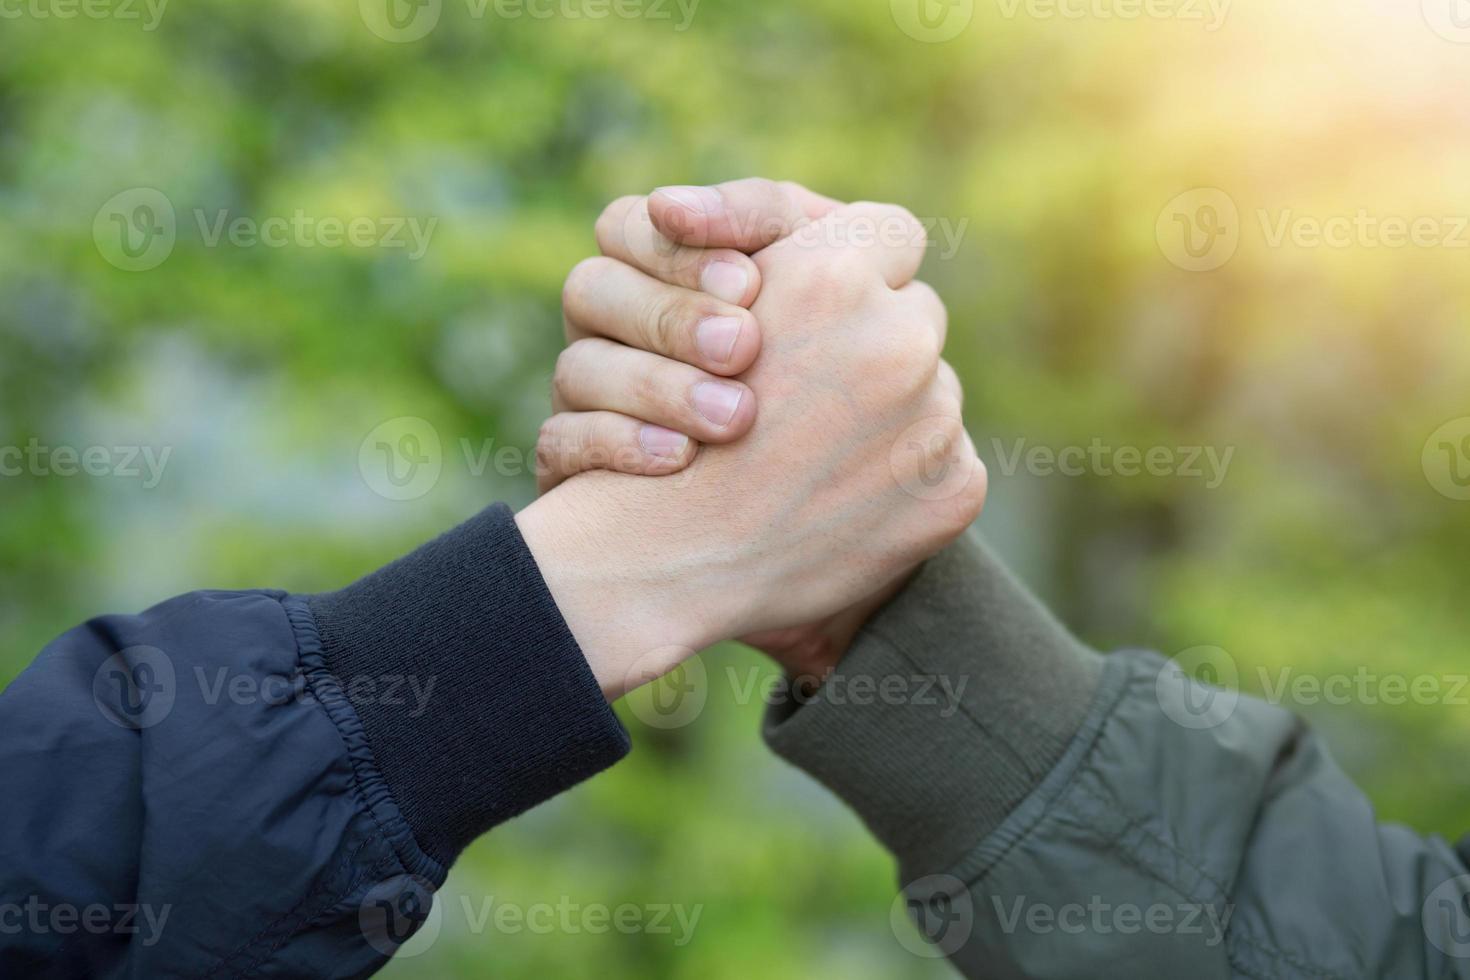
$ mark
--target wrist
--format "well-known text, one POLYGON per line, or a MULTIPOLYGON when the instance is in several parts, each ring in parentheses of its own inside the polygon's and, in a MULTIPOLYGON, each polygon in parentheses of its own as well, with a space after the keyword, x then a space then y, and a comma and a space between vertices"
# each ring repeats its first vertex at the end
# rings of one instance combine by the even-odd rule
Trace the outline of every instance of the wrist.
POLYGON ((690 583, 688 559, 664 553, 664 542, 678 540, 666 520, 642 528, 638 514, 661 514, 661 509, 625 498, 632 480, 611 474, 585 474, 539 499, 516 515, 516 522, 558 607, 609 702, 662 675, 707 646, 725 637, 707 616, 711 606, 690 583))

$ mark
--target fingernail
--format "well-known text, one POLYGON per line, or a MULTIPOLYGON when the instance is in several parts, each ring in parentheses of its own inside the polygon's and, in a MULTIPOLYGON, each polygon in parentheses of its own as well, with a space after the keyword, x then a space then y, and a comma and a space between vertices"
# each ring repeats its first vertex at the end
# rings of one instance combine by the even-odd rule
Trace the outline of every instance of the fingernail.
POLYGON ((710 264, 704 269, 701 278, 701 285, 704 292, 723 301, 737 305, 743 301, 749 284, 748 272, 741 266, 729 262, 719 261, 710 264))
POLYGON ((744 392, 739 388, 725 384, 713 382, 701 382, 693 388, 693 400, 696 408, 707 420, 721 427, 728 425, 733 418, 740 404, 744 392))
POLYGON ((742 325, 738 317, 708 317, 698 324, 696 335, 697 346, 701 353, 712 362, 723 365, 729 362, 740 335, 742 325))
POLYGON ((712 187, 700 186, 668 186, 656 188, 655 193, 660 193, 668 197, 680 205, 697 213, 708 214, 714 213, 723 207, 723 198, 719 191, 712 187))
POLYGON ((669 458, 679 458, 688 444, 688 437, 675 431, 655 425, 644 424, 640 429, 639 440, 644 451, 654 456, 669 458))

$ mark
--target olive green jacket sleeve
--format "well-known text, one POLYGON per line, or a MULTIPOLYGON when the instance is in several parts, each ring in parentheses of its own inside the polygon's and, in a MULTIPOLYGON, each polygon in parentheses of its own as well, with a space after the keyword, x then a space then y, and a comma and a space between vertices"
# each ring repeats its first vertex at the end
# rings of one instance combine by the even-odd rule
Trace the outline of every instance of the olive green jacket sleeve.
POLYGON ((1102 657, 1074 640, 971 534, 928 564, 908 590, 871 621, 828 683, 812 698, 771 707, 765 732, 772 749, 838 793, 896 856, 908 911, 928 944, 917 951, 946 955, 961 974, 977 978, 1253 978, 1257 980, 1470 977, 1470 875, 1463 857, 1441 840, 1377 822, 1369 802, 1334 763, 1321 741, 1285 710, 1232 692, 1204 687, 1156 654, 1124 652, 1102 657))

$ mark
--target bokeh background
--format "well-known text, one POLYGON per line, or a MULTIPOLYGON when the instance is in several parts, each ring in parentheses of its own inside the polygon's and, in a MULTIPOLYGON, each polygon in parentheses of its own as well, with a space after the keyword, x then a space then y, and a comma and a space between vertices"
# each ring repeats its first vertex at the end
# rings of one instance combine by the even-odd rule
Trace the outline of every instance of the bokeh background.
MULTIPOLYGON (((993 477, 984 529, 1022 576, 1089 642, 1200 657, 1257 695, 1284 679, 1354 677, 1347 698, 1284 697, 1316 724, 1386 817, 1449 836, 1464 831, 1470 786, 1460 775, 1470 722, 1465 577, 1470 532, 1470 27, 1449 0, 1338 5, 1178 0, 1142 9, 1123 0, 701 0, 557 0, 528 8, 493 0, 175 0, 65 17, 66 0, 25 0, 0 20, 0 444, 167 450, 163 475, 65 475, 28 465, 0 479, 0 681, 9 681, 53 635, 99 611, 130 611, 194 587, 335 588, 497 499, 527 503, 535 487, 526 465, 560 340, 559 289, 606 201, 655 187, 757 174, 796 179, 836 197, 901 201, 951 239, 924 269, 953 311, 949 356, 968 387, 967 420, 993 477), (211 237, 220 218, 259 220, 304 217, 434 222, 423 255, 382 242, 335 246, 305 232, 276 247, 211 237), (398 417, 423 418, 440 441, 440 478, 414 500, 387 499, 358 456, 374 427, 398 417), (1173 471, 1125 477, 1094 463, 1063 475, 1014 450, 1175 451, 1173 471), (1434 682, 1438 695, 1395 705, 1389 677, 1434 682), (1186 467, 1192 446, 1230 460, 1224 471, 1186 467), (1406 244, 1393 221, 1420 228, 1406 244)), ((625 764, 481 840, 452 874, 439 938, 387 976, 933 977, 948 971, 907 951, 889 922, 895 887, 889 860, 839 804, 760 745, 760 704, 728 681, 767 669, 750 650, 706 653, 708 704, 689 726, 655 729, 625 708, 637 751, 625 764), (666 934, 475 931, 460 903, 698 906, 692 941, 666 934)))

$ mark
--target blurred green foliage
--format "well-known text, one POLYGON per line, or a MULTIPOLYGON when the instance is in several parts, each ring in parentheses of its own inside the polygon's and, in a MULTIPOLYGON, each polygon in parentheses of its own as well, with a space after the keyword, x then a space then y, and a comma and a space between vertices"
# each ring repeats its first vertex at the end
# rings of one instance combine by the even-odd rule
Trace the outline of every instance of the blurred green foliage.
MULTIPOLYGON (((127 611, 199 586, 329 589, 379 565, 493 500, 529 501, 535 486, 523 467, 470 465, 485 447, 530 451, 560 338, 559 289, 606 201, 657 186, 758 174, 797 179, 837 198, 895 200, 960 238, 953 255, 936 250, 924 271, 952 310, 949 356, 967 385, 969 424, 992 475, 987 533, 1072 627, 1097 646, 1223 647, 1252 693, 1283 676, 1392 675, 1446 679, 1466 670, 1464 578, 1470 506, 1436 491, 1422 452, 1441 423, 1470 415, 1470 282, 1463 248, 1272 243, 1279 216, 1455 216, 1470 213, 1470 132, 1460 125, 1469 61, 1412 10, 1236 3, 1218 31, 1189 20, 1030 16, 1036 5, 977 2, 974 21, 949 42, 924 44, 902 31, 887 0, 703 0, 684 30, 675 4, 666 18, 507 17, 466 0, 448 0, 425 38, 395 44, 371 31, 372 2, 172 0, 153 31, 135 19, 38 16, 57 0, 29 0, 0 30, 0 444, 169 447, 163 481, 25 474, 0 478, 0 680, 12 678, 51 636, 99 611, 127 611), (211 245, 206 231, 220 213, 259 220, 294 215, 435 220, 426 255, 379 247, 211 245), (1004 465, 1020 439, 1029 447, 1208 447, 1234 455, 1219 486, 1189 476, 1058 475, 1004 465), (376 424, 399 415, 427 418, 444 441, 444 474, 431 494, 406 503, 375 496, 358 471, 358 447, 376 424), (1240 248, 1222 268, 1192 273, 1174 264, 1159 213, 1178 193, 1219 187, 1239 209, 1240 248), (128 272, 107 261, 105 202, 139 186, 162 192, 177 214, 177 244, 157 268, 128 272)), ((707 653, 711 703, 693 726, 661 732, 628 715, 638 749, 626 764, 481 840, 451 876, 441 938, 389 976, 942 977, 893 940, 890 863, 849 813, 759 745, 759 707, 727 680, 761 663, 749 650, 707 653), (652 933, 473 932, 460 908, 502 903, 677 904, 702 909, 691 943, 652 933)), ((1453 774, 1470 722, 1465 703, 1389 704, 1292 703, 1321 727, 1385 816, 1448 835, 1462 830, 1470 789, 1453 774)))

